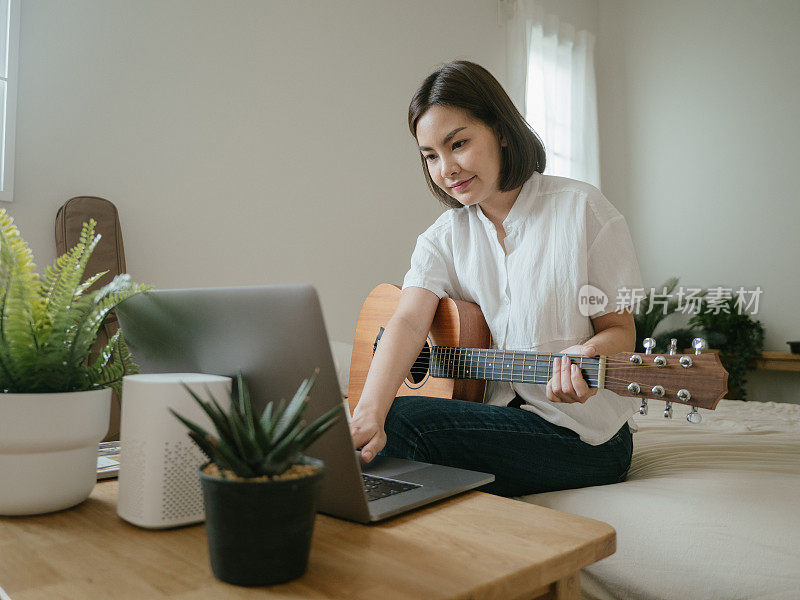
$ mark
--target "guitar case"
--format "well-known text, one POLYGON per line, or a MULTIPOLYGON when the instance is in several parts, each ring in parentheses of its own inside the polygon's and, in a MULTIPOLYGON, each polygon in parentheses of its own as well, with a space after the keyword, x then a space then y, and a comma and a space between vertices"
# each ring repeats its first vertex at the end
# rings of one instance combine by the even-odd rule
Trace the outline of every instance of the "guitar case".
MULTIPOLYGON (((84 279, 103 271, 109 271, 90 287, 88 291, 93 291, 110 282, 116 275, 126 272, 125 258, 121 228, 117 209, 113 203, 100 197, 81 196, 71 198, 58 209, 55 221, 55 235, 57 255, 61 255, 78 243, 83 223, 91 218, 96 221, 95 233, 102 236, 89 261, 84 275, 84 279)), ((104 320, 99 329, 97 338, 90 352, 89 360, 93 361, 119 328, 116 314, 112 310, 104 320)), ((117 393, 113 391, 109 426, 104 441, 119 440, 121 400, 117 393)))

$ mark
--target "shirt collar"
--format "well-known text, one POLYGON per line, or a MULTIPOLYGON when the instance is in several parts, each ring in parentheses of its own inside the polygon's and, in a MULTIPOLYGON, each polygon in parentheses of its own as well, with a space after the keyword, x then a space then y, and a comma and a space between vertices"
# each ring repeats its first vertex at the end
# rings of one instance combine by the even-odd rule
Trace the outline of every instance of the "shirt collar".
MULTIPOLYGON (((524 183, 517 198, 503 222, 503 228, 523 222, 526 217, 530 214, 530 209, 536 199, 538 192, 542 175, 535 171, 530 178, 524 183)), ((480 220, 488 225, 493 225, 489 219, 483 212, 477 204, 473 206, 480 220)))

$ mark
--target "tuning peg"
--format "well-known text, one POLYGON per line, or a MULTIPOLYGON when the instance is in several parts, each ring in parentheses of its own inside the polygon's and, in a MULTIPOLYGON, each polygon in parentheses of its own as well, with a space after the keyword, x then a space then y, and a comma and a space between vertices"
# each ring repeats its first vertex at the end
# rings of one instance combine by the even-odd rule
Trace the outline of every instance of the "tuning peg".
POLYGON ((675 355, 677 352, 677 339, 675 338, 671 338, 670 340, 669 351, 669 355, 675 355))
POLYGON ((702 349, 706 348, 706 341, 702 338, 697 337, 692 340, 692 346, 695 350, 695 355, 700 355, 702 349))
POLYGON ((696 424, 700 423, 702 420, 702 415, 697 411, 697 407, 692 406, 691 411, 686 417, 689 422, 696 424))
POLYGON ((655 338, 650 337, 643 339, 643 345, 645 349, 645 354, 649 356, 652 352, 652 350, 656 344, 655 338))
POLYGON ((647 415, 648 413, 648 408, 647 401, 646 399, 642 399, 642 401, 641 405, 639 409, 639 414, 643 415, 647 415))
POLYGON ((666 402, 666 407, 664 411, 664 417, 667 418, 672 418, 673 414, 672 402, 666 402))

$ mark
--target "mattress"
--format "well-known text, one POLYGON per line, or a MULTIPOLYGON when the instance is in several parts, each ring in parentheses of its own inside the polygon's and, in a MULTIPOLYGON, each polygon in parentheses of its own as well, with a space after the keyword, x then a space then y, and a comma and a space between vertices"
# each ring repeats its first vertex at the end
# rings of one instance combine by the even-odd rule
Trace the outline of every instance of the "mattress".
POLYGON ((617 553, 581 571, 582 598, 602 600, 635 598, 644 600, 731 599, 800 599, 800 405, 768 402, 721 400, 715 411, 700 410, 704 420, 697 425, 686 422, 687 407, 674 405, 674 419, 663 418, 663 405, 651 402, 649 415, 635 417, 640 430, 634 434, 634 455, 626 483, 538 494, 519 498, 531 503, 604 521, 617 529, 617 553))

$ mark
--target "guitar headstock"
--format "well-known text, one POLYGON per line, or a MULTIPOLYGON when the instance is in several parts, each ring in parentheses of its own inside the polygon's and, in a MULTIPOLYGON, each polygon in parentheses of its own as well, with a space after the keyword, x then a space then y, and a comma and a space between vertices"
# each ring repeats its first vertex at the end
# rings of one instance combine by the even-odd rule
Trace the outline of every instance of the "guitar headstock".
MULTIPOLYGON (((639 398, 643 400, 657 400, 713 410, 727 391, 728 374, 715 353, 695 354, 650 354, 652 343, 645 353, 623 352, 607 357, 605 372, 605 388, 623 396, 639 398)), ((645 342, 647 347, 650 337, 645 342)))

